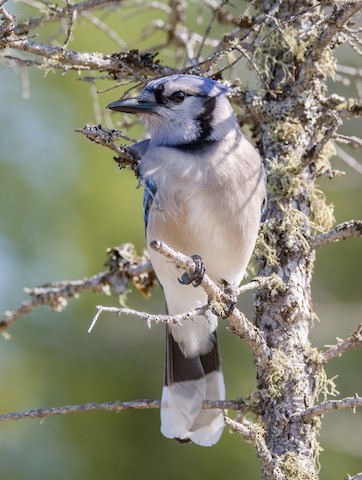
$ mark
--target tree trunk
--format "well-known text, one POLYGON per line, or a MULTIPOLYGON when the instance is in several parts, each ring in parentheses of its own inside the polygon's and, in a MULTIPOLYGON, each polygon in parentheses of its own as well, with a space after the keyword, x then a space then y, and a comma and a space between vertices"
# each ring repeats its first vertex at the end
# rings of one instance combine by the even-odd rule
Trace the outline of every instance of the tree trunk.
MULTIPOLYGON (((332 208, 326 205, 324 197, 317 189, 315 183, 318 176, 331 171, 329 159, 334 150, 328 142, 339 124, 336 112, 327 104, 325 77, 334 67, 330 39, 338 33, 338 25, 344 24, 356 10, 356 3, 346 3, 339 10, 335 8, 321 29, 315 29, 320 9, 317 2, 288 1, 275 3, 279 23, 290 22, 282 34, 277 29, 268 36, 257 54, 259 65, 264 65, 263 75, 267 78, 271 92, 250 102, 249 109, 253 116, 259 148, 265 160, 268 182, 268 203, 257 251, 259 274, 265 276, 276 274, 281 278, 283 287, 272 291, 263 287, 255 294, 256 325, 261 329, 272 352, 268 368, 258 368, 258 388, 263 405, 263 419, 266 435, 265 440, 272 456, 273 472, 264 472, 266 479, 318 479, 318 462, 319 446, 317 440, 319 420, 308 422, 292 417, 313 405, 319 394, 334 386, 325 379, 324 371, 317 351, 310 346, 309 334, 314 318, 311 295, 311 284, 315 255, 307 240, 313 231, 324 231, 332 227, 333 217, 332 208), (300 12, 309 8, 311 16, 299 16, 300 12)), ((270 10, 270 1, 258 3, 259 8, 266 13, 270 10)))

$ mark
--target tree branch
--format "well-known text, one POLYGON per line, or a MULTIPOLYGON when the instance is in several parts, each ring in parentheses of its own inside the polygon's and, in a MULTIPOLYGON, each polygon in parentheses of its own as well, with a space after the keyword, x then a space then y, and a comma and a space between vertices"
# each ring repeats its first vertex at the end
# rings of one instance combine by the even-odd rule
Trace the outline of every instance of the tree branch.
POLYGON ((2 19, 3 23, 0 27, 0 36, 4 36, 8 35, 13 31, 14 27, 14 17, 9 13, 6 10, 3 6, 6 0, 1 0, 0 3, 0 18, 2 19))
POLYGON ((101 313, 105 312, 116 313, 119 317, 123 314, 136 316, 146 321, 150 329, 151 323, 154 322, 155 324, 164 323, 172 323, 177 325, 182 326, 182 321, 187 320, 191 320, 196 315, 204 315, 210 309, 209 305, 204 305, 206 306, 200 308, 196 308, 190 311, 174 315, 154 314, 150 314, 146 312, 141 312, 133 309, 122 307, 109 307, 98 305, 96 308, 97 312, 93 319, 91 324, 88 330, 88 334, 93 329, 101 313))
MULTIPOLYGON (((261 365, 266 365, 269 360, 270 350, 261 331, 246 318, 245 315, 235 308, 228 316, 228 320, 235 333, 245 340, 252 349, 255 355, 257 363, 261 365)), ((193 274, 195 270, 195 263, 193 259, 174 250, 159 240, 151 242, 150 246, 155 250, 174 262, 177 266, 185 270, 190 274, 193 274)), ((205 274, 200 285, 208 296, 210 304, 216 303, 216 307, 220 305, 221 309, 226 307, 230 301, 230 297, 205 274)))
POLYGON ((83 134, 91 141, 100 145, 102 145, 112 150, 119 156, 114 158, 120 168, 130 167, 135 173, 138 179, 138 163, 139 159, 124 145, 120 146, 116 145, 113 141, 124 137, 123 133, 115 129, 107 129, 100 126, 90 125, 86 125, 81 129, 76 129, 75 131, 83 134))
POLYGON ((332 230, 314 237, 309 240, 311 248, 315 249, 325 245, 349 238, 356 237, 362 237, 362 220, 352 220, 338 225, 332 230))
POLYGON ((309 408, 304 411, 293 416, 293 418, 303 419, 304 421, 309 422, 316 417, 321 416, 330 411, 335 410, 345 409, 349 408, 354 409, 358 407, 362 407, 362 397, 355 396, 357 397, 348 397, 338 400, 329 400, 309 408))
POLYGON ((362 139, 359 138, 355 136, 348 136, 339 134, 335 134, 334 137, 335 141, 339 142, 340 143, 346 144, 352 148, 357 149, 361 149, 362 147, 362 139))
POLYGON ((319 61, 321 60, 327 49, 333 47, 333 39, 344 27, 354 15, 362 9, 362 3, 359 1, 345 1, 339 8, 335 8, 329 17, 322 24, 324 29, 321 33, 317 42, 315 42, 314 46, 304 60, 301 70, 298 76, 299 78, 294 87, 294 93, 301 92, 306 89, 315 75, 318 68, 319 61))
MULTIPOLYGON (((53 3, 49 4, 43 3, 43 8, 48 7, 49 10, 46 15, 23 22, 16 26, 14 30, 14 35, 23 35, 34 29, 50 22, 54 22, 69 16, 69 7, 68 5, 62 8, 53 3)), ((108 6, 115 6, 120 4, 122 0, 86 0, 86 1, 75 3, 70 6, 71 10, 76 14, 91 10, 108 6)))
MULTIPOLYGON (((0 415, 0 422, 38 418, 43 419, 50 416, 92 412, 97 411, 111 411, 120 412, 126 410, 159 409, 161 404, 160 400, 141 399, 143 400, 137 400, 125 402, 116 401, 112 402, 96 403, 91 403, 76 405, 70 405, 58 407, 44 408, 39 408, 25 411, 11 412, 0 415)), ((229 400, 219 401, 204 401, 202 409, 231 409, 241 411, 245 411, 250 410, 249 403, 241 399, 236 401, 229 400)))
POLYGON ((351 336, 344 340, 339 340, 337 344, 333 346, 331 346, 322 354, 323 362, 326 363, 332 360, 337 357, 339 357, 344 353, 348 351, 354 350, 362 346, 362 323, 360 323, 357 328, 352 334, 351 336))
POLYGON ((340 147, 337 145, 335 145, 336 152, 339 158, 345 162, 348 165, 360 174, 362 174, 362 166, 355 158, 350 155, 340 147))
POLYGON ((265 431, 260 425, 256 424, 246 426, 229 418, 230 417, 225 417, 225 422, 228 427, 233 431, 239 433, 246 442, 251 444, 255 447, 256 451, 258 457, 261 462, 264 471, 267 475, 267 478, 274 478, 273 473, 273 463, 271 454, 265 442, 265 431))
POLYGON ((345 476, 345 480, 362 480, 362 473, 360 473, 356 474, 356 475, 352 477, 349 475, 348 474, 346 478, 345 476))
POLYGON ((25 291, 32 299, 25 302, 18 308, 12 311, 6 311, 0 321, 0 332, 10 328, 18 318, 30 312, 37 307, 41 305, 49 305, 51 309, 58 312, 64 309, 67 304, 67 299, 72 298, 77 298, 80 293, 88 292, 120 295, 125 294, 128 290, 128 282, 131 280, 138 290, 146 297, 150 296, 150 292, 156 283, 156 278, 147 254, 145 252, 142 257, 137 256, 134 246, 128 243, 115 248, 111 248, 107 250, 108 257, 106 263, 110 270, 79 280, 49 283, 32 289, 25 289, 25 291))
MULTIPOLYGON (((47 66, 52 61, 51 66, 55 68, 82 70, 95 70, 99 72, 107 72, 114 77, 121 75, 136 78, 171 74, 175 70, 168 67, 161 66, 158 61, 154 61, 154 54, 132 50, 125 52, 121 52, 110 55, 104 55, 94 52, 78 52, 66 49, 65 45, 61 46, 51 45, 39 42, 35 42, 21 35, 30 29, 52 20, 56 20, 70 15, 69 6, 59 9, 47 16, 39 18, 17 27, 15 25, 14 16, 6 11, 3 5, 6 1, 2 1, 0 7, 0 13, 3 23, 0 28, 0 47, 10 48, 28 53, 47 60, 47 66)), ((103 0, 91 0, 71 6, 71 13, 75 19, 76 13, 108 4, 115 3, 103 0)))
POLYGON ((30 40, 26 38, 18 38, 14 35, 9 35, 4 37, 0 37, 0 47, 6 47, 25 52, 53 61, 51 66, 55 68, 60 68, 80 70, 95 70, 101 72, 105 72, 117 76, 121 74, 128 77, 133 75, 136 79, 140 76, 151 77, 157 76, 170 75, 175 70, 160 65, 157 61, 153 63, 154 55, 133 50, 110 55, 104 55, 94 52, 89 52, 83 53, 65 49, 59 46, 54 46, 30 40))

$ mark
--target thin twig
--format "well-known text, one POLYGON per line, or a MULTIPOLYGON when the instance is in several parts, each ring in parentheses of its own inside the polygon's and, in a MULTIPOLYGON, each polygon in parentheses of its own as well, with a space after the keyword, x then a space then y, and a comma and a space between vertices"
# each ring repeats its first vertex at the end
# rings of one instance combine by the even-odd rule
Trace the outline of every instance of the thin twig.
MULTIPOLYGON (((56 7, 53 2, 46 15, 24 22, 16 26, 14 30, 14 35, 22 35, 27 33, 32 30, 48 23, 58 21, 59 19, 67 17, 69 14, 68 5, 62 8, 56 7)), ((87 0, 85 1, 76 3, 72 6, 72 10, 77 14, 82 12, 104 7, 119 5, 120 0, 87 0)), ((42 4, 43 9, 47 4, 42 4)))
POLYGON ((325 245, 349 238, 356 237, 362 237, 362 220, 352 220, 338 225, 332 230, 314 237, 309 240, 311 248, 315 249, 325 245))
POLYGON ((348 136, 339 134, 335 134, 334 138, 337 142, 341 143, 346 144, 352 148, 357 149, 361 149, 362 147, 362 139, 359 138, 355 136, 348 136))
POLYGON ((211 31, 212 26, 217 16, 219 10, 221 10, 224 5, 228 3, 227 1, 223 0, 220 5, 218 5, 217 9, 213 9, 213 13, 208 25, 207 26, 201 41, 199 47, 197 54, 196 54, 194 63, 198 63, 202 53, 202 51, 205 45, 205 42, 208 38, 211 31))
POLYGON ((351 336, 343 340, 339 340, 337 344, 329 347, 322 355, 324 363, 327 363, 335 358, 339 357, 344 353, 348 351, 354 350, 362 347, 362 324, 361 322, 351 336))
POLYGON ((362 480, 362 473, 359 473, 357 474, 352 477, 349 475, 348 474, 346 478, 345 476, 345 480, 362 480))
POLYGON ((317 405, 306 409, 306 410, 297 414, 293 416, 293 419, 297 418, 298 419, 302 418, 304 421, 309 422, 316 417, 321 416, 328 412, 333 410, 346 409, 355 409, 358 407, 362 407, 362 397, 354 396, 356 397, 348 397, 338 400, 328 400, 317 405))
POLYGON ((119 36, 119 35, 101 20, 99 18, 85 10, 81 12, 81 16, 86 19, 94 25, 116 43, 117 46, 124 50, 127 50, 127 45, 119 36))
POLYGON ((97 311, 87 332, 90 333, 98 320, 99 316, 104 312, 116 313, 118 316, 125 315, 131 315, 136 316, 146 321, 149 328, 150 328, 152 322, 156 324, 163 323, 172 323, 177 325, 182 326, 181 322, 187 320, 191 320, 197 315, 205 315, 210 308, 208 305, 200 308, 196 308, 190 311, 175 315, 153 314, 132 309, 123 307, 110 307, 99 305, 96 308, 97 311))
MULTIPOLYGON (((141 399, 143 400, 137 400, 125 402, 116 401, 112 402, 96 403, 91 403, 76 405, 70 405, 58 407, 44 408, 39 408, 25 411, 11 412, 0 415, 0 422, 39 418, 43 419, 50 416, 92 412, 97 411, 113 411, 117 413, 126 410, 159 409, 161 404, 160 400, 141 399)), ((247 411, 249 407, 248 403, 242 400, 232 401, 234 400, 214 401, 205 400, 203 404, 203 409, 229 409, 247 411)))
POLYGON ((356 171, 361 174, 362 174, 362 165, 353 157, 337 145, 335 145, 337 156, 342 160, 348 165, 356 171))

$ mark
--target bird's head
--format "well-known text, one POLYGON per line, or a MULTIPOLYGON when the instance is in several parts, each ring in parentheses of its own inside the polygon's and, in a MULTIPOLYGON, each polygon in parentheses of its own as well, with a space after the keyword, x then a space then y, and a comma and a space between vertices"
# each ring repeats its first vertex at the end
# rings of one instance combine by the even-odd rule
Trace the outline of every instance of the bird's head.
POLYGON ((232 129, 237 128, 236 120, 230 104, 226 97, 227 87, 211 79, 192 75, 175 75, 151 81, 137 97, 119 100, 108 105, 107 108, 116 111, 137 114, 146 127, 151 137, 151 145, 164 146, 184 146, 222 139, 232 129))

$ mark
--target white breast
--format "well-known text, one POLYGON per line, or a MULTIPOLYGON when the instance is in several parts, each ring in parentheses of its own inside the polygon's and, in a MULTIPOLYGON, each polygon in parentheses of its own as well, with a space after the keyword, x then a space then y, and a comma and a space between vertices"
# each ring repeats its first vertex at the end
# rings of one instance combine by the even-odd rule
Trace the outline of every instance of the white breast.
POLYGON ((161 147, 149 150, 141 163, 143 176, 150 176, 157 187, 157 208, 151 208, 147 232, 148 242, 156 239, 163 240, 177 250, 189 255, 198 254, 203 258, 209 275, 216 281, 224 279, 233 284, 238 284, 243 276, 254 246, 259 224, 261 207, 264 196, 264 181, 262 175, 260 158, 254 148, 242 136, 233 141, 229 138, 198 157, 172 149, 161 147), (231 144, 233 148, 225 148, 231 144))

